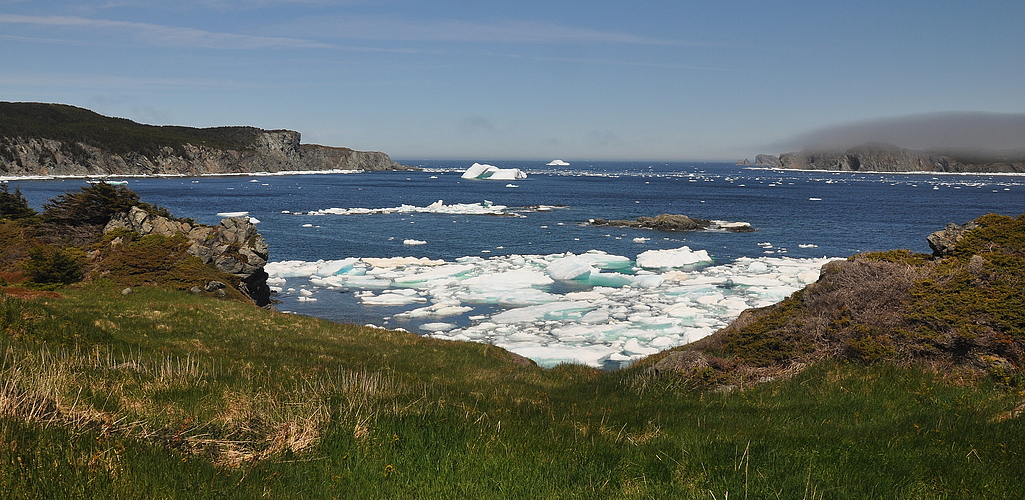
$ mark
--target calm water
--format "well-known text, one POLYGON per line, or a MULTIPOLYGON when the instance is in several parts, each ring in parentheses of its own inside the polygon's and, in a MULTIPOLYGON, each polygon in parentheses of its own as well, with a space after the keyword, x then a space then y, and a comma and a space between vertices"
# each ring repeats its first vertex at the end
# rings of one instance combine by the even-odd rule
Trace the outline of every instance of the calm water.
MULTIPOLYGON (((546 167, 539 162, 493 162, 504 168, 522 168, 530 177, 513 182, 461 180, 458 173, 471 162, 406 162, 428 169, 423 172, 388 172, 356 174, 129 179, 129 186, 145 201, 167 207, 174 214, 214 225, 220 218, 216 213, 246 211, 261 221, 260 228, 271 247, 271 260, 309 260, 364 256, 383 257, 412 255, 448 259, 490 251, 491 255, 578 252, 596 249, 627 256, 646 249, 678 246, 682 240, 692 247, 706 249, 718 260, 764 254, 758 243, 770 242, 791 257, 847 256, 856 252, 902 248, 928 252, 925 236, 948 222, 963 222, 991 212, 1013 215, 1025 213, 1025 176, 983 176, 866 174, 749 170, 721 163, 574 162, 570 167, 546 167), (424 206, 441 199, 447 204, 489 201, 515 209, 539 205, 564 205, 550 212, 522 212, 527 217, 503 217, 402 214, 309 217, 281 214, 330 208, 424 206), (748 222, 759 231, 746 234, 708 233, 654 234, 650 231, 578 226, 591 218, 633 218, 663 213, 683 214, 702 218, 748 222), (414 248, 401 244, 406 238, 429 242, 414 248), (631 241, 637 236, 652 238, 642 246, 631 241), (818 248, 800 249, 799 244, 815 244, 818 248), (319 227, 302 228, 307 222, 319 227)), ((52 197, 86 184, 78 180, 14 181, 36 209, 52 197)))

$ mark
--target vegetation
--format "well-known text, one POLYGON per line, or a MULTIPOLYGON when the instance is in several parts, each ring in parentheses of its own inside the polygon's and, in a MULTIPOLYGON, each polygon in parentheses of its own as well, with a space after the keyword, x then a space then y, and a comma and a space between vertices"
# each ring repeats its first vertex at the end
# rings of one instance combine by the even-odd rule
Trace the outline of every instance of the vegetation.
POLYGON ((61 141, 67 154, 83 164, 90 154, 78 144, 84 144, 119 155, 141 155, 150 157, 159 156, 166 147, 176 154, 182 154, 184 144, 200 145, 223 149, 250 150, 259 130, 252 127, 230 127, 200 128, 144 125, 122 118, 106 117, 85 109, 67 105, 38 103, 0 102, 0 158, 12 162, 16 157, 11 144, 3 142, 2 138, 43 138, 61 141))
POLYGON ((14 193, 9 192, 9 187, 6 183, 2 183, 2 192, 0 192, 0 220, 5 219, 10 219, 14 220, 28 218, 37 214, 29 205, 23 194, 21 193, 20 188, 16 188, 14 193))
MULTIPOLYGON (((1017 303, 997 304, 1004 290, 1021 290, 1022 218, 988 217, 957 246, 973 250, 941 260, 900 251, 858 256, 825 268, 822 280, 777 306, 745 313, 735 324, 694 347, 662 353, 623 371, 603 372, 574 365, 545 370, 492 345, 433 340, 402 332, 347 325, 256 308, 245 301, 183 293, 188 275, 205 272, 184 254, 182 238, 113 233, 94 244, 86 281, 30 295, 11 282, 0 293, 0 490, 5 498, 409 498, 1017 498, 1025 485, 1025 405, 1017 381, 1022 328, 1017 303), (657 368, 660 362, 691 353, 689 370, 657 368), (959 302, 979 299, 968 287, 981 288, 993 301, 959 302), (966 326, 954 319, 969 312, 977 319, 966 326)), ((13 220, 0 225, 0 237, 16 243, 32 236, 13 220)))

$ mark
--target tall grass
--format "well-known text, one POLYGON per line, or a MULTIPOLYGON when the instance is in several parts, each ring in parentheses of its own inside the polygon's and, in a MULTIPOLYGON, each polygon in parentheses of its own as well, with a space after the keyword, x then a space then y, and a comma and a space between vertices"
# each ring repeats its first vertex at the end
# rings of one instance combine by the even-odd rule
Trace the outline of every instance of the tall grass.
POLYGON ((403 333, 348 326, 256 309, 244 304, 149 288, 122 297, 119 289, 99 287, 65 290, 63 298, 25 301, 0 296, 4 325, 0 348, 0 498, 496 498, 1016 498, 1025 487, 1025 427, 1016 410, 1022 395, 986 382, 914 366, 827 363, 815 366, 790 379, 760 384, 742 391, 700 392, 638 368, 606 373, 572 365, 546 370, 517 364, 505 351, 486 345, 437 341, 403 333))

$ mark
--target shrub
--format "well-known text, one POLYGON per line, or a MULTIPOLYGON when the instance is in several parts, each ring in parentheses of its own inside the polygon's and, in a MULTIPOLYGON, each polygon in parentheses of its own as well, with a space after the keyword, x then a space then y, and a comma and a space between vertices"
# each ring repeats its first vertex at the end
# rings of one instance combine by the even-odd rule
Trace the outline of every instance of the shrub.
POLYGON ((74 247, 56 247, 52 245, 43 244, 35 247, 28 252, 28 259, 22 263, 23 270, 31 277, 32 282, 42 284, 69 284, 80 281, 83 277, 86 264, 84 251, 74 247))

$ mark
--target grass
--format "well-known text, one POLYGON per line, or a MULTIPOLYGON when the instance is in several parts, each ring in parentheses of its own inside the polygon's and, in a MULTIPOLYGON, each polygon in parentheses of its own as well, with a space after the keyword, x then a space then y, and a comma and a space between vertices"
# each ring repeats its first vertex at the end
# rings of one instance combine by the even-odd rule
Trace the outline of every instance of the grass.
POLYGON ((495 346, 432 340, 410 334, 345 325, 258 309, 240 302, 148 286, 123 296, 120 287, 99 282, 32 299, 0 298, 0 496, 7 498, 638 498, 1015 498, 1023 487, 1025 426, 1015 412, 1023 395, 993 382, 913 365, 823 362, 790 379, 756 385, 743 391, 698 391, 641 367, 607 373, 573 365, 547 370, 524 364, 495 346))

